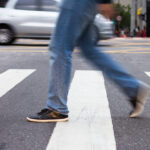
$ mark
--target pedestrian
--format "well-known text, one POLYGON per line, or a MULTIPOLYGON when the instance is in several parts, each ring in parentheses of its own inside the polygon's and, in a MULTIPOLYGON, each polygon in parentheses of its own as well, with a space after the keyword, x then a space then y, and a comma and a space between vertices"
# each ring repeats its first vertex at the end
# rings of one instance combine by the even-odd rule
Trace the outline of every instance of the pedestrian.
POLYGON ((129 37, 130 35, 130 29, 127 27, 125 30, 125 37, 129 37))
POLYGON ((133 37, 136 37, 136 28, 134 28, 133 31, 133 37))
POLYGON ((142 37, 147 37, 146 29, 145 25, 142 31, 142 37))
POLYGON ((141 31, 139 26, 137 26, 136 29, 136 37, 141 37, 141 31))
POLYGON ((60 13, 52 39, 50 45, 50 76, 48 96, 46 107, 39 112, 33 115, 29 115, 27 118, 28 121, 37 122, 52 122, 67 121, 69 112, 67 104, 67 97, 69 88, 71 69, 71 64, 72 60, 71 56, 75 46, 78 45, 82 52, 83 56, 93 63, 98 69, 103 71, 107 76, 117 84, 128 97, 130 102, 133 107, 133 110, 129 117, 137 117, 143 112, 145 103, 147 98, 149 94, 150 87, 146 84, 136 79, 128 73, 118 64, 105 53, 96 48, 92 37, 93 23, 97 10, 102 13, 105 17, 110 18, 113 13, 113 7, 110 0, 63 0, 61 7, 60 13))
POLYGON ((125 35, 125 31, 123 30, 121 30, 120 35, 120 37, 125 38, 123 37, 127 37, 125 35))

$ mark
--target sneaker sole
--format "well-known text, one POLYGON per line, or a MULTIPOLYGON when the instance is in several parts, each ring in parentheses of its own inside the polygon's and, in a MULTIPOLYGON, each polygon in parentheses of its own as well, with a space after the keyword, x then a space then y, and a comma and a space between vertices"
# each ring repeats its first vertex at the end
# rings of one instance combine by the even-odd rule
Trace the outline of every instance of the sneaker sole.
POLYGON ((62 119, 58 119, 48 120, 44 120, 32 119, 27 117, 27 119, 26 117, 27 121, 40 123, 44 123, 55 122, 65 122, 69 120, 69 118, 62 119))

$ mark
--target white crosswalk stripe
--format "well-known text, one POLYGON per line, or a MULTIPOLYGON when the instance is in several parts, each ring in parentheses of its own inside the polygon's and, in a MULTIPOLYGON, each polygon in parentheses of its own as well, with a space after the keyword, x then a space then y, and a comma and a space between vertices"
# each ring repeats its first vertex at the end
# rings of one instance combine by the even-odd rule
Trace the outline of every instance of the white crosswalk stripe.
POLYGON ((34 69, 10 69, 6 71, 5 72, 0 74, 0 97, 1 97, 7 93, 7 92, 13 88, 22 81, 35 71, 34 69))
POLYGON ((150 72, 145 72, 146 73, 150 78, 150 72))
POLYGON ((116 150, 116 145, 111 117, 110 112, 108 101, 105 88, 103 76, 100 72, 94 71, 76 71, 70 89, 69 96, 70 122, 64 123, 57 123, 56 128, 55 126, 54 132, 47 147, 47 150, 116 150))

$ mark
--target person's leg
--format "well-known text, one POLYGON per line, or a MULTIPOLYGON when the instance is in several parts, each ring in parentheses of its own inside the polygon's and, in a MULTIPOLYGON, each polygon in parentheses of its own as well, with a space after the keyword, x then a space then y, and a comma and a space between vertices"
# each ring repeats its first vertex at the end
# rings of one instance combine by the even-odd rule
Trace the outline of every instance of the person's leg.
POLYGON ((71 68, 71 56, 73 49, 76 44, 79 37, 82 33, 82 32, 87 25, 89 21, 86 17, 81 16, 77 13, 72 10, 64 9, 62 9, 61 14, 58 20, 55 32, 54 32, 51 43, 50 44, 50 81, 48 94, 47 107, 48 109, 57 111, 63 114, 68 114, 67 99, 68 92, 70 80, 71 68))
POLYGON ((100 70, 102 70, 104 74, 105 74, 111 79, 118 85, 122 88, 126 95, 127 95, 130 97, 135 97, 135 96, 137 93, 138 85, 139 85, 138 81, 125 70, 107 54, 102 52, 100 49, 101 48, 96 48, 92 39, 92 35, 93 25, 91 24, 83 36, 81 37, 82 39, 79 44, 80 47, 84 56, 100 70))
POLYGON ((67 98, 70 80, 71 68, 71 63, 72 59, 71 56, 73 49, 76 45, 79 38, 82 34, 85 29, 94 17, 95 9, 95 0, 84 0, 80 2, 79 2, 75 0, 66 0, 65 3, 68 3, 66 9, 66 5, 64 4, 65 7, 62 7, 61 10, 56 26, 55 30, 53 34, 52 39, 50 43, 50 78, 48 96, 46 108, 42 110, 34 115, 27 117, 28 122, 29 121, 36 122, 51 122, 64 121, 68 120, 68 115, 67 98))
POLYGON ((50 77, 49 86, 48 97, 47 101, 46 108, 41 110, 40 112, 33 115, 29 115, 27 118, 28 121, 37 122, 54 122, 67 121, 68 119, 68 115, 67 98, 70 80, 71 69, 72 53, 73 49, 76 44, 79 37, 82 33, 82 32, 87 25, 89 21, 84 17, 80 17, 80 15, 72 10, 66 9, 62 9, 59 17, 58 20, 55 31, 52 37, 52 39, 50 43, 50 77))
POLYGON ((82 37, 81 38, 79 45, 82 51, 84 56, 94 64, 98 69, 103 71, 104 73, 105 74, 118 85, 129 98, 130 101, 134 108, 134 111, 130 117, 135 117, 139 115, 143 111, 144 107, 144 105, 149 94, 149 86, 143 83, 142 83, 132 76, 110 57, 109 58, 108 54, 101 52, 101 50, 95 47, 92 37, 93 24, 91 24, 84 33, 82 37))

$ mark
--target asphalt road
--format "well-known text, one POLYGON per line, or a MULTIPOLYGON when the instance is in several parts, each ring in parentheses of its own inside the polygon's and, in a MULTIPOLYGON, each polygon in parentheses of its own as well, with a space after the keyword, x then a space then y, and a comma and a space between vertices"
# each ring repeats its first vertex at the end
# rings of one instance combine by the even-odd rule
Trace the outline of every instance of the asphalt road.
MULTIPOLYGON (((19 70, 24 69, 36 70, 0 97, 0 150, 45 150, 49 142, 51 136, 54 134, 53 131, 56 125, 55 123, 31 123, 26 121, 26 116, 31 113, 35 113, 44 107, 47 99, 48 84, 49 68, 48 41, 40 40, 18 40, 16 43, 10 46, 0 46, 0 75, 6 72, 10 69, 15 69, 19 70)), ((127 101, 127 97, 120 92, 119 88, 114 85, 111 81, 104 76, 107 95, 109 103, 113 128, 116 144, 116 150, 150 150, 150 98, 147 104, 144 112, 140 118, 134 119, 129 119, 129 114, 131 110, 131 107, 127 101)), ((145 72, 150 72, 150 39, 134 39, 115 39, 104 41, 98 44, 98 47, 106 53, 111 56, 122 65, 132 74, 139 79, 144 81, 150 84, 150 77, 145 74, 145 72)), ((73 79, 76 70, 83 70, 94 71, 97 69, 84 59, 81 56, 81 52, 75 48, 73 55, 72 78, 73 79)), ((0 83, 0 91, 5 86, 7 89, 8 81, 4 84, 0 83)))

